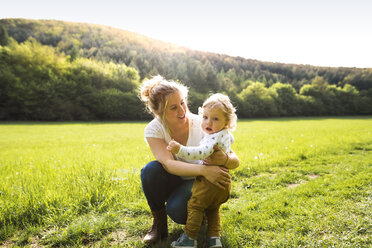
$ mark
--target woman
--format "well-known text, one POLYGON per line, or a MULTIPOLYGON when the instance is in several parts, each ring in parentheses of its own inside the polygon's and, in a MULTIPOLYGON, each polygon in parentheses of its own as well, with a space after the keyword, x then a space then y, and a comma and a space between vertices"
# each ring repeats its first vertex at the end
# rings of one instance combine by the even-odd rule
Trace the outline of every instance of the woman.
POLYGON ((167 214, 177 223, 185 225, 187 217, 187 203, 191 195, 191 190, 195 176, 203 176, 209 181, 219 187, 224 188, 229 186, 230 182, 230 177, 226 168, 219 166, 224 166, 231 169, 238 167, 239 163, 238 159, 233 151, 227 154, 220 150, 215 152, 201 165, 195 161, 178 158, 165 148, 172 139, 183 145, 192 146, 197 146, 204 136, 201 126, 201 117, 193 114, 189 112, 186 102, 188 91, 186 87, 175 82, 164 80, 161 76, 157 76, 144 82, 140 88, 141 99, 145 103, 147 108, 156 117, 145 127, 145 140, 148 144, 156 160, 149 163, 141 170, 141 178, 143 190, 153 216, 153 225, 143 240, 147 243, 153 243, 168 236, 167 214))

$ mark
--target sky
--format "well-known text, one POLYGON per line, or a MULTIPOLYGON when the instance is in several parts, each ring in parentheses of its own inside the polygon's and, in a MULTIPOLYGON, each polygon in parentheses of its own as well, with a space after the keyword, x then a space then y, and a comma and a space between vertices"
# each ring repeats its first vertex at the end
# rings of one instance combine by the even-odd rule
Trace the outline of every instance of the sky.
POLYGON ((46 0, 1 0, 0 18, 52 19, 106 25, 138 33, 156 39, 197 50, 237 56, 264 61, 297 64, 307 64, 320 66, 372 68, 372 0, 366 0, 115 0, 98 1, 94 0, 66 0, 62 1, 46 0))

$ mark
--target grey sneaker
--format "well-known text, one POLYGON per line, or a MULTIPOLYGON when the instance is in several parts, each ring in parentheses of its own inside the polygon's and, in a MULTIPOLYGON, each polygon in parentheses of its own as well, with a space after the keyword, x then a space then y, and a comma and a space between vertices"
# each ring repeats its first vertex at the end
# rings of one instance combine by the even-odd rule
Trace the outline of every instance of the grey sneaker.
POLYGON ((222 248, 222 244, 220 238, 221 237, 209 237, 207 240, 207 247, 210 248, 222 248))
POLYGON ((171 247, 176 248, 197 248, 197 241, 190 238, 184 233, 182 233, 180 237, 177 241, 173 241, 171 244, 171 247))

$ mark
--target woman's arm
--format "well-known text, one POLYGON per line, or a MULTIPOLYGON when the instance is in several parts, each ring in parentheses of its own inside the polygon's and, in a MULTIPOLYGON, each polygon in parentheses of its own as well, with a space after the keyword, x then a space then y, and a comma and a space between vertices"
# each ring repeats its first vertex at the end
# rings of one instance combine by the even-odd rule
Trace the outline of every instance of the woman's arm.
POLYGON ((221 167, 215 166, 208 166, 188 163, 180 161, 175 160, 171 152, 166 149, 167 145, 163 139, 155 138, 146 138, 151 150, 157 161, 159 161, 163 166, 165 170, 172 174, 185 177, 192 176, 204 176, 207 180, 216 185, 222 188, 226 187, 230 182, 230 176, 227 170, 221 167))

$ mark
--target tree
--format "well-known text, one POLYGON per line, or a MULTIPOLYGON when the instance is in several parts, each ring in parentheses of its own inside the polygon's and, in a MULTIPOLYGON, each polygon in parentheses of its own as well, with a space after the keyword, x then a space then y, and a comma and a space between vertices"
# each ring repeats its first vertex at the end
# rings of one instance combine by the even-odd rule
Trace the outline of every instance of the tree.
POLYGON ((275 94, 277 95, 273 95, 276 105, 278 109, 278 114, 281 116, 293 116, 298 115, 299 111, 298 106, 298 98, 295 89, 289 84, 283 84, 278 82, 274 84, 269 88, 277 93, 275 94))
POLYGON ((340 105, 343 106, 344 112, 340 114, 342 114, 353 115, 358 114, 358 108, 359 96, 359 91, 353 86, 348 84, 344 84, 346 85, 341 89, 340 88, 340 93, 338 97, 339 99, 340 105))
POLYGON ((8 33, 4 26, 2 24, 0 27, 0 44, 1 46, 5 46, 8 45, 9 41, 9 38, 8 33))
POLYGON ((300 93, 302 101, 304 107, 303 112, 304 115, 325 115, 326 113, 323 102, 321 100, 321 93, 318 88, 313 85, 305 85, 300 89, 300 93))
POLYGON ((321 91, 327 90, 326 89, 328 85, 328 84, 323 77, 319 76, 316 76, 312 81, 312 85, 321 91))
POLYGON ((358 97, 358 113, 371 115, 372 113, 372 107, 371 109, 372 103, 372 88, 369 89, 360 91, 360 97, 358 97))
POLYGON ((246 117, 266 117, 273 116, 277 115, 277 109, 269 89, 266 88, 263 83, 256 82, 249 86, 240 93, 238 95, 239 102, 238 103, 239 116, 246 117))

